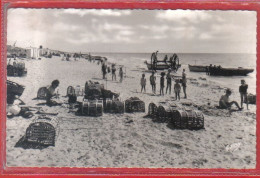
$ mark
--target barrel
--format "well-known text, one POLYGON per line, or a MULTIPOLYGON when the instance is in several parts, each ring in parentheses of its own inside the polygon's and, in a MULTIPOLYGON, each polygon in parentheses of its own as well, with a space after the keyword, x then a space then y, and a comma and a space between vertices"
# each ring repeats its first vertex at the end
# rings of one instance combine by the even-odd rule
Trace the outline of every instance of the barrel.
POLYGON ((169 122, 169 123, 173 128, 180 129, 189 129, 193 130, 200 129, 204 128, 204 117, 202 113, 197 111, 191 110, 187 110, 175 109, 177 110, 172 110, 171 116, 169 122))
POLYGON ((103 101, 101 100, 90 100, 84 99, 82 103, 82 107, 81 112, 82 110, 82 115, 91 116, 96 116, 94 117, 102 116, 103 114, 103 101))
POLYGON ((55 141, 56 141, 59 130, 58 126, 58 122, 57 118, 53 117, 40 116, 34 120, 29 126, 26 130, 26 134, 25 137, 28 142, 38 143, 38 144, 51 146, 55 146, 55 141))

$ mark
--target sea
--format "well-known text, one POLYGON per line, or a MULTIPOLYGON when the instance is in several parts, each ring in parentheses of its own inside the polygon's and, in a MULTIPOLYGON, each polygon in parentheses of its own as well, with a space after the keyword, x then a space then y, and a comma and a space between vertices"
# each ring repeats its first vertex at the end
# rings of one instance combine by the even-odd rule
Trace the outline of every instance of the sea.
MULTIPOLYGON (((178 53, 179 58, 181 66, 181 69, 177 73, 181 74, 182 69, 186 69, 187 77, 195 78, 197 79, 201 77, 206 79, 207 81, 211 81, 216 83, 227 88, 231 88, 234 91, 238 91, 239 86, 242 78, 245 80, 249 87, 247 92, 254 94, 256 93, 256 54, 227 53, 178 53), (211 65, 209 64, 218 65, 222 65, 220 66, 225 67, 238 68, 236 67, 251 68, 255 71, 245 76, 230 76, 226 77, 222 76, 209 76, 203 73, 190 72, 188 68, 188 64, 195 65, 211 65)), ((98 55, 107 57, 109 62, 116 63, 124 66, 127 68, 146 68, 145 61, 150 62, 151 53, 91 53, 91 55, 98 55)), ((162 60, 166 54, 169 58, 173 53, 158 53, 158 59, 162 60)))

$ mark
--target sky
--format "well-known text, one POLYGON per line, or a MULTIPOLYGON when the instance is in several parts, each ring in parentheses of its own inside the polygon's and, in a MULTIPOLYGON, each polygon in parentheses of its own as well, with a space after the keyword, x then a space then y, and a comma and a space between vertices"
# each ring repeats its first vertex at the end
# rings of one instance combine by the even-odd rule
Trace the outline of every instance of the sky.
POLYGON ((228 11, 182 10, 131 10, 93 9, 19 9, 9 9, 7 19, 7 44, 13 45, 16 40, 16 46, 23 47, 38 47, 41 45, 47 48, 71 52, 109 52, 150 53, 159 50, 160 52, 181 53, 256 53, 256 11, 228 11))

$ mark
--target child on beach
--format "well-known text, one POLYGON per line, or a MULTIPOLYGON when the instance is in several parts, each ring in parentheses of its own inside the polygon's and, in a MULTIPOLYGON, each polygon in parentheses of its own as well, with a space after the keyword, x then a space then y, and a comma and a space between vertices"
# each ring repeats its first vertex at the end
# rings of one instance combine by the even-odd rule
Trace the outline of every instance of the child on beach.
POLYGON ((106 62, 103 62, 102 67, 103 80, 104 79, 106 79, 106 71, 107 67, 105 63, 106 62))
POLYGON ((112 64, 112 81, 115 79, 116 82, 116 71, 115 64, 112 64))
POLYGON ((226 92, 226 94, 221 96, 220 100, 219 101, 219 107, 222 109, 230 109, 233 104, 235 104, 238 109, 241 110, 242 110, 242 107, 241 109, 236 101, 229 102, 229 97, 232 93, 230 89, 227 89, 226 92))
POLYGON ((241 80, 241 87, 240 85, 239 89, 241 100, 241 108, 243 108, 243 102, 245 102, 246 100, 247 108, 248 110, 248 103, 247 92, 248 86, 245 81, 246 80, 241 80))
POLYGON ((55 106, 60 105, 62 104, 55 102, 57 101, 55 101, 51 99, 55 96, 58 97, 58 94, 55 93, 56 88, 59 86, 59 80, 54 80, 53 82, 52 80, 51 86, 47 88, 46 99, 46 104, 49 106, 55 106))
POLYGON ((122 83, 123 79, 123 71, 122 67, 120 67, 119 74, 120 79, 120 83, 122 83))
POLYGON ((179 84, 179 80, 175 80, 174 90, 175 94, 176 101, 178 98, 180 101, 180 97, 181 85, 179 84))
POLYGON ((182 78, 182 83, 184 95, 184 98, 187 98, 186 92, 187 82, 186 76, 185 69, 183 69, 182 78))
POLYGON ((166 77, 167 81, 166 93, 166 95, 169 88, 169 94, 171 94, 171 87, 172 83, 171 74, 170 76, 171 69, 169 69, 166 77))
POLYGON ((156 78, 154 74, 156 73, 153 71, 152 70, 152 75, 150 77, 150 83, 152 87, 152 91, 155 95, 156 91, 156 78))
POLYGON ((164 79, 165 73, 163 72, 161 73, 160 84, 160 95, 164 95, 164 85, 165 87, 164 83, 164 79))
POLYGON ((146 92, 146 87, 145 89, 146 85, 146 81, 145 74, 142 74, 141 83, 141 94, 144 89, 144 92, 146 92))

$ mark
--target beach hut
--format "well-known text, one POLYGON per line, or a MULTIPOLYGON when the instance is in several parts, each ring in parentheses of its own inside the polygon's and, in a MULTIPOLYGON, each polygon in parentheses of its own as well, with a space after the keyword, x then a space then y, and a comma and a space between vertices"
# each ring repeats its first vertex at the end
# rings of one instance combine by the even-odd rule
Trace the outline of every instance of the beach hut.
POLYGON ((26 53, 27 57, 27 58, 36 59, 38 59, 40 56, 40 50, 37 48, 33 47, 29 47, 28 49, 27 47, 27 55, 26 53))

